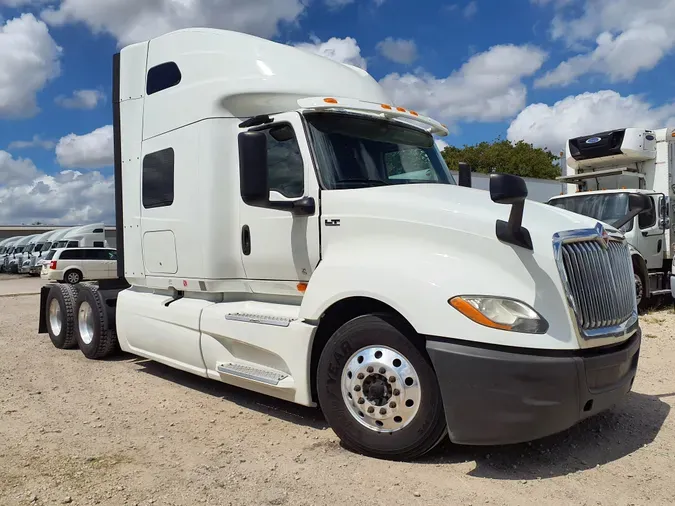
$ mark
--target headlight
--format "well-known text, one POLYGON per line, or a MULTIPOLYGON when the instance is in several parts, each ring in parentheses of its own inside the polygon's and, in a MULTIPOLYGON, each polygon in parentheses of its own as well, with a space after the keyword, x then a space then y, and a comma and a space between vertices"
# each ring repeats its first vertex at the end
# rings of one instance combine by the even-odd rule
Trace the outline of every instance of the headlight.
POLYGON ((542 334, 548 330, 548 322, 527 304, 516 300, 504 298, 487 296, 458 296, 447 301, 458 311, 478 324, 497 329, 516 332, 542 334))

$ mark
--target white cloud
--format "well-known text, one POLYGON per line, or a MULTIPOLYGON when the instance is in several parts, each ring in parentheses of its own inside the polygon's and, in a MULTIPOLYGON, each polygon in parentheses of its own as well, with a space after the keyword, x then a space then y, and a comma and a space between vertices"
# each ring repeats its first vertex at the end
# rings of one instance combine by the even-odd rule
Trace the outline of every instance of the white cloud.
POLYGON ((4 6, 12 8, 27 6, 32 6, 44 4, 51 0, 0 0, 0 6, 4 6))
POLYGON ((54 148, 56 144, 54 141, 50 140, 43 139, 38 135, 34 135, 31 141, 14 141, 9 144, 8 149, 13 150, 31 148, 40 148, 49 150, 54 148))
POLYGON ((72 133, 60 139, 56 147, 56 154, 58 163, 64 168, 95 169, 105 167, 112 165, 114 161, 113 138, 113 128, 111 124, 97 129, 90 133, 81 136, 72 133))
POLYGON ((353 65, 365 69, 367 68, 367 62, 361 55, 361 50, 356 40, 350 37, 347 37, 343 39, 334 37, 324 42, 314 36, 310 37, 311 43, 300 43, 294 44, 297 48, 323 56, 339 62, 353 65))
POLYGON ((4 185, 18 185, 26 183, 33 180, 37 176, 38 172, 33 162, 29 159, 17 158, 13 158, 11 154, 5 151, 0 150, 0 187, 4 185))
POLYGON ((34 116, 39 112, 36 95, 48 82, 60 74, 60 59, 61 49, 50 36, 47 26, 30 14, 24 14, 19 17, 7 21, 4 25, 0 25, 0 118, 25 118, 34 116))
POLYGON ((410 64, 418 58, 417 46, 414 40, 396 39, 388 36, 387 38, 379 42, 376 47, 381 54, 388 59, 394 62, 404 64, 410 64))
POLYGON ((333 9, 339 9, 344 7, 354 2, 354 0, 324 0, 324 2, 328 8, 333 9))
POLYGON ((10 224, 31 223, 37 221, 57 225, 70 225, 102 221, 108 224, 114 224, 114 182, 112 176, 105 176, 97 171, 82 173, 77 171, 67 170, 54 175, 38 174, 34 179, 18 184, 8 184, 4 187, 0 179, 0 222, 10 224))
POLYGON ((435 138, 435 143, 438 149, 442 152, 445 148, 449 146, 449 144, 445 141, 439 138, 435 138))
POLYGON ((578 54, 563 62, 535 82, 538 87, 564 86, 576 81, 580 77, 587 74, 603 74, 612 82, 632 81, 639 72, 651 70, 675 47, 675 32, 672 28, 675 23, 675 0, 645 0, 638 2, 631 0, 585 0, 584 8, 568 12, 581 12, 579 16, 568 18, 561 11, 553 20, 550 31, 554 40, 564 40, 569 48, 577 50, 578 54))
POLYGON ((60 95, 55 98, 55 103, 63 108, 74 109, 83 109, 88 110, 96 108, 100 101, 105 101, 105 94, 97 90, 75 90, 72 95, 72 97, 68 97, 60 95))
POLYGON ((472 18, 473 17, 477 14, 478 10, 478 5, 476 1, 471 1, 464 7, 463 12, 463 16, 468 19, 472 18))
POLYGON ((524 140, 538 147, 547 148, 555 152, 563 148, 567 139, 613 129, 628 127, 661 128, 675 121, 675 103, 659 107, 654 107, 639 96, 633 95, 624 97, 612 90, 604 90, 596 93, 585 93, 560 100, 551 106, 541 103, 529 105, 514 119, 507 131, 507 138, 512 141, 524 140))
POLYGON ((198 26, 231 29, 269 38, 276 36, 280 22, 295 23, 306 8, 306 2, 299 0, 276 0, 272 2, 245 0, 155 0, 148 1, 130 0, 61 0, 58 8, 50 7, 42 12, 41 17, 53 26, 59 26, 69 23, 84 23, 95 33, 110 33, 121 46, 151 38, 176 29, 198 26))
POLYGON ((531 76, 541 67, 547 56, 541 49, 531 46, 498 45, 471 57, 462 67, 445 78, 437 78, 427 73, 401 74, 396 73, 385 76, 380 82, 396 104, 451 121, 465 120, 470 121, 496 121, 511 117, 521 111, 526 104, 527 90, 522 78, 531 76))

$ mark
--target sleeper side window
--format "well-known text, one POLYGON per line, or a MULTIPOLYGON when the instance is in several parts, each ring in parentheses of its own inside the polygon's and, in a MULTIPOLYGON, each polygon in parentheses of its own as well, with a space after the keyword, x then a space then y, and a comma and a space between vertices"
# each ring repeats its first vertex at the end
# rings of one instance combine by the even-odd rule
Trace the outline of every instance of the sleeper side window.
POLYGON ((152 67, 148 72, 146 90, 147 94, 150 95, 172 87, 178 85, 182 78, 180 70, 175 62, 168 62, 152 67))
POLYGON ((174 151, 171 147, 163 150, 146 155, 143 160, 142 192, 143 204, 145 209, 171 206, 174 200, 174 151))
POLYGON ((276 191, 285 197, 290 198, 302 197, 304 193, 304 166, 298 142, 294 132, 292 126, 285 124, 264 130, 267 138, 267 157, 270 191, 276 191))

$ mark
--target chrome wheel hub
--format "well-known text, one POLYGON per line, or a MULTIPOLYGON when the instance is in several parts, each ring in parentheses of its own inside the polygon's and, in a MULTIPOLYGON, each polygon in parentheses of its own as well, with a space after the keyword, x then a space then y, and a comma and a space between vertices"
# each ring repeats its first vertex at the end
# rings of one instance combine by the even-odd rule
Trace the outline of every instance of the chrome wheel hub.
POLYGON ((49 308, 49 323, 52 331, 55 336, 57 336, 61 333, 62 327, 62 314, 61 309, 59 303, 57 299, 52 299, 49 308))
POLYGON ((418 412, 421 396, 421 388, 417 373, 407 358, 395 350, 384 346, 368 346, 351 355, 342 372, 341 385, 343 399, 353 417, 367 428, 379 432, 395 432, 407 426, 414 418, 418 412))
POLYGON ((78 324, 79 334, 84 344, 92 344, 94 333, 94 328, 93 311, 90 305, 86 301, 81 303, 78 313, 78 324))

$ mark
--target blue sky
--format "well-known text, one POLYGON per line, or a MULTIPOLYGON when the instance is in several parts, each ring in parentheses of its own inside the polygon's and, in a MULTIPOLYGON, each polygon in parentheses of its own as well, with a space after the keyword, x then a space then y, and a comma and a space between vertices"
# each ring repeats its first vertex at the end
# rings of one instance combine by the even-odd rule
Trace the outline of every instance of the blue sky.
POLYGON ((675 108, 668 95, 675 80, 672 49, 675 44, 675 0, 449 0, 190 0, 0 0, 0 222, 21 223, 35 220, 62 223, 112 219, 111 57, 122 45, 186 26, 210 26, 245 31, 366 68, 384 87, 396 103, 425 112, 446 122, 453 130, 444 142, 456 145, 471 144, 500 136, 559 151, 566 138, 605 129, 629 126, 663 127, 675 117, 675 108))

